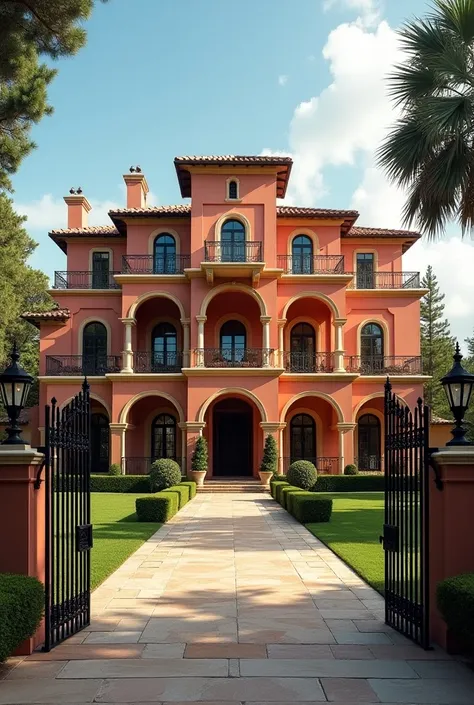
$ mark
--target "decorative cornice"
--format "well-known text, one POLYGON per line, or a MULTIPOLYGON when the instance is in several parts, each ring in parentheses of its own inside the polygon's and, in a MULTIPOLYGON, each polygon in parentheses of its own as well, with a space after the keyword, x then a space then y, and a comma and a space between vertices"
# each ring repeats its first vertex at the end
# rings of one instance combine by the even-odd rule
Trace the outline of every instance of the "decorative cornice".
POLYGON ((180 429, 185 430, 191 432, 199 432, 203 430, 206 426, 206 422, 191 422, 187 421, 189 422, 182 422, 178 424, 180 429))
POLYGON ((356 423, 344 422, 338 422, 336 425, 337 429, 341 431, 345 434, 347 432, 355 429, 357 425, 356 423))
POLYGON ((268 433, 272 433, 285 428, 287 426, 286 422, 260 422, 260 427, 264 432, 268 433))
MULTIPOLYGON (((447 466, 454 465, 458 466, 465 465, 474 468, 474 446, 452 446, 450 447, 446 447, 431 455, 432 458, 438 466, 447 466)), ((474 483, 474 471, 471 478, 474 483)), ((442 479, 449 478, 449 474, 442 479)))

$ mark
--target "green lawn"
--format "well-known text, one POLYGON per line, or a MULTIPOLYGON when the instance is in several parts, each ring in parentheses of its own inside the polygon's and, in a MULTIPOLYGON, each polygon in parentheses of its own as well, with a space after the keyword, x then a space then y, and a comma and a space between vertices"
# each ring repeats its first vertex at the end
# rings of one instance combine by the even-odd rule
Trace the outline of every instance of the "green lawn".
POLYGON ((153 534, 162 525, 158 523, 141 523, 136 521, 135 506, 135 498, 148 495, 134 494, 102 493, 92 493, 91 497, 93 532, 93 540, 94 544, 91 554, 91 588, 95 588, 101 583, 153 534))
POLYGON ((362 577, 379 592, 383 594, 384 586, 384 552, 382 546, 379 542, 379 536, 383 533, 384 515, 384 492, 373 492, 369 493, 321 493, 321 496, 333 498, 333 513, 329 523, 306 524, 306 528, 328 546, 362 577))

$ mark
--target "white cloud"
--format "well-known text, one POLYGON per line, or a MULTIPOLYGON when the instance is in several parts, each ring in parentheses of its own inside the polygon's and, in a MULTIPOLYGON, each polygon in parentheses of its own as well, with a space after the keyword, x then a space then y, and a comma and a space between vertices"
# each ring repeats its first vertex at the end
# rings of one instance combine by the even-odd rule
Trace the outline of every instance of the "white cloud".
POLYGON ((279 75, 278 78, 278 83, 280 86, 284 86, 287 84, 288 80, 288 76, 286 75, 279 75))
MULTIPOLYGON (((38 200, 27 203, 15 203, 15 208, 18 213, 27 216, 26 228, 33 230, 51 230, 57 228, 63 228, 67 227, 67 207, 62 198, 55 198, 50 194, 45 194, 38 200)), ((89 199, 92 209, 88 215, 88 221, 89 225, 98 225, 111 224, 108 214, 109 210, 121 206, 117 202, 108 200, 102 201, 91 198, 89 199)))
POLYGON ((360 14, 356 21, 356 23, 368 26, 375 24, 379 18, 380 14, 380 4, 379 0, 323 0, 323 10, 326 12, 336 8, 344 10, 355 11, 360 14))

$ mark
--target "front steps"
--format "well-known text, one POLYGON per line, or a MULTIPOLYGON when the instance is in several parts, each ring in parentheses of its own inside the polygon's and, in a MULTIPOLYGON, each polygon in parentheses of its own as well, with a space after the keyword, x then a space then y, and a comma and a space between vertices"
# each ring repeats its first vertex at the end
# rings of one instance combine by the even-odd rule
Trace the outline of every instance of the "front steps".
POLYGON ((197 489, 199 493, 263 493, 268 492, 261 484, 259 480, 252 478, 233 478, 229 479, 220 478, 216 479, 205 480, 203 487, 198 487, 197 489))

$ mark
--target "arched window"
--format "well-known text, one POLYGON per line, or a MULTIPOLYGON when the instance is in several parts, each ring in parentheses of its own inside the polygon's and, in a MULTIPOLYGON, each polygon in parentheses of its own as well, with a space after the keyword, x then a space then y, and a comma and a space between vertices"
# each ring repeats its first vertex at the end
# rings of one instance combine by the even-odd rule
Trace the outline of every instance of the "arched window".
POLYGON ((82 344, 83 357, 82 364, 84 375, 104 375, 107 370, 107 330, 104 324, 97 322, 91 322, 84 327, 82 337, 82 344))
POLYGON ((176 459, 176 419, 172 415, 163 413, 156 416, 152 423, 151 436, 151 456, 152 460, 163 458, 167 458, 176 459))
POLYGON ((359 470, 381 470, 381 430, 380 421, 377 416, 370 414, 365 414, 360 417, 358 421, 358 458, 357 462, 359 470))
POLYGON ((101 413, 91 413, 91 441, 90 439, 91 452, 92 472, 108 472, 109 466, 109 422, 107 417, 101 413))
POLYGON ((152 333, 152 357, 151 372, 161 372, 174 371, 179 369, 179 364, 177 346, 177 333, 175 328, 172 324, 163 322, 155 326, 152 333))
POLYGON ((292 274, 312 274, 314 270, 313 261, 313 244, 311 238, 305 235, 297 235, 292 242, 292 274))
POLYGON ((228 196, 227 194, 228 199, 238 199, 239 197, 238 186, 238 182, 234 180, 232 180, 228 182, 228 196))
POLYGON ((242 363, 246 352, 247 343, 246 338, 246 328, 242 322, 235 320, 230 320, 223 324, 220 331, 220 348, 221 354, 225 361, 230 365, 242 363))
POLYGON ((290 462, 303 459, 316 463, 316 431, 314 419, 309 414, 299 414, 292 418, 290 426, 290 462))
POLYGON ((300 323, 292 327, 290 341, 290 371, 295 372, 313 372, 315 369, 315 333, 313 327, 306 323, 300 323))
POLYGON ((361 335, 361 363, 362 371, 368 374, 382 372, 384 368, 384 347, 383 330, 381 326, 375 323, 368 323, 362 328, 361 335))
POLYGON ((153 270, 154 274, 172 274, 176 273, 176 245, 175 238, 168 233, 161 233, 155 238, 154 245, 153 270))
POLYGON ((221 232, 221 257, 222 261, 235 262, 242 262, 246 261, 245 238, 245 228, 242 222, 238 220, 227 220, 222 227, 221 232))

